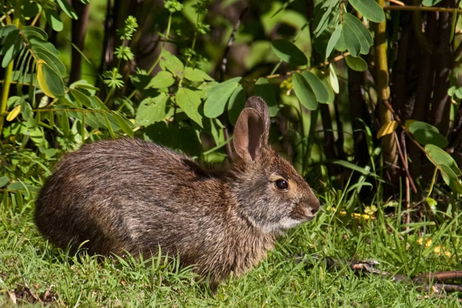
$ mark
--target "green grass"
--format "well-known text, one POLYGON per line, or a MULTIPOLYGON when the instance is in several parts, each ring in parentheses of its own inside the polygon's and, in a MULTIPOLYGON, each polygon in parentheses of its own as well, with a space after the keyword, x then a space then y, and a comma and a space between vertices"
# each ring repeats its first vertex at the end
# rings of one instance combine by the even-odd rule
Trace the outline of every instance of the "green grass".
POLYGON ((378 212, 376 220, 359 220, 332 210, 332 206, 341 203, 337 197, 325 196, 325 209, 314 221, 296 228, 280 239, 275 250, 257 267, 245 276, 227 281, 213 294, 196 281, 196 277, 189 269, 181 269, 173 262, 165 262, 159 257, 144 261, 134 258, 101 258, 85 255, 74 256, 52 247, 39 235, 31 219, 33 204, 27 203, 23 207, 2 204, 0 214, 0 307, 13 306, 11 297, 15 294, 17 303, 40 307, 44 302, 53 306, 112 307, 199 307, 203 306, 224 307, 455 307, 461 307, 456 294, 440 295, 425 291, 408 282, 395 282, 391 278, 370 274, 353 272, 348 265, 350 261, 374 259, 381 263, 376 267, 390 273, 411 276, 424 272, 448 270, 462 270, 462 218, 455 214, 439 223, 428 222, 411 225, 408 233, 395 216, 386 217, 378 212), (432 245, 427 247, 418 243, 419 236, 432 238, 432 245), (448 255, 435 254, 435 247, 441 247, 448 255), (330 266, 328 260, 335 260, 335 266, 330 266))

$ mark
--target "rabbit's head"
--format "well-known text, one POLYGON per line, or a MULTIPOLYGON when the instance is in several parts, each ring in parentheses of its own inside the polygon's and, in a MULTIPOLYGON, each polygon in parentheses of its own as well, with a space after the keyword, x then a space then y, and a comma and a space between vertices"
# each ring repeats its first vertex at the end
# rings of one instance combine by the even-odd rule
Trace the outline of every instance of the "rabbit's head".
POLYGON ((277 154, 268 144, 268 138, 270 123, 268 108, 265 102, 261 98, 253 96, 249 98, 236 123, 233 142, 236 154, 235 163, 235 177, 233 187, 234 193, 237 197, 239 214, 243 216, 255 227, 266 233, 279 233, 313 218, 320 205, 318 200, 307 183, 295 170, 291 164, 277 154))

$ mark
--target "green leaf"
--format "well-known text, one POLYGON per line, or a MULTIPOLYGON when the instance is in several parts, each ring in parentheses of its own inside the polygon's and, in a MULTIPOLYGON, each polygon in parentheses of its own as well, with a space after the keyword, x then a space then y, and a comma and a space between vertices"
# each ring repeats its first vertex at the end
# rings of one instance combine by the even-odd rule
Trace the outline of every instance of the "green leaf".
POLYGON ((312 22, 314 27, 313 34, 318 38, 332 23, 332 19, 338 19, 338 10, 334 10, 340 3, 336 0, 328 0, 324 1, 320 1, 315 4, 314 11, 314 18, 312 22))
POLYGON ((101 125, 98 116, 97 118, 97 113, 90 113, 92 112, 84 114, 76 113, 74 116, 74 117, 79 119, 87 125, 92 128, 95 129, 103 128, 104 126, 105 125, 101 125))
POLYGON ((154 76, 146 87, 146 89, 153 88, 159 89, 171 87, 175 82, 175 80, 171 73, 167 71, 160 71, 154 76))
POLYGON ((3 46, 0 51, 0 54, 3 55, 1 66, 5 68, 12 61, 13 61, 21 49, 21 38, 19 34, 19 30, 17 29, 12 29, 12 27, 8 34, 2 42, 3 46))
POLYGON ((369 32, 361 22, 358 18, 349 13, 345 13, 344 15, 342 36, 345 46, 352 56, 356 57, 360 54, 368 54, 369 50, 373 43, 372 38, 369 32))
POLYGON ((7 187, 7 190, 12 191, 27 191, 28 188, 27 185, 21 182, 12 182, 14 183, 10 183, 7 187))
MULTIPOLYGON (((0 27, 0 39, 4 39, 11 31, 13 31, 17 30, 17 27, 13 25, 8 25, 0 27)), ((2 44, 4 43, 3 41, 2 44)))
POLYGON ((349 0, 349 3, 360 13, 366 18, 372 21, 377 23, 385 21, 385 15, 383 9, 379 6, 375 0, 349 0))
POLYGON ((180 59, 175 56, 165 49, 162 49, 161 53, 160 54, 160 65, 163 70, 167 70, 171 72, 174 76, 180 77, 183 76, 184 66, 180 59))
POLYGON ((63 30, 63 24, 59 16, 55 11, 49 10, 45 10, 45 15, 48 22, 51 27, 54 31, 59 32, 63 30))
POLYGON ((24 26, 21 30, 30 41, 31 38, 35 38, 39 40, 46 41, 48 40, 48 36, 46 32, 40 28, 33 26, 24 26))
POLYGON ((433 209, 431 210, 436 209, 436 207, 438 204, 438 203, 435 199, 428 197, 426 198, 425 199, 426 203, 433 209))
POLYGON ((88 108, 93 108, 92 103, 92 99, 82 91, 77 89, 70 88, 69 91, 72 96, 80 105, 79 107, 84 106, 88 108))
POLYGON ((342 25, 342 31, 340 36, 335 46, 335 49, 341 52, 345 52, 347 49, 347 47, 344 36, 344 30, 342 25))
POLYGON ((270 117, 275 117, 279 110, 278 102, 276 96, 275 89, 274 85, 270 83, 268 79, 266 78, 260 77, 262 78, 258 78, 255 84, 255 95, 262 97, 268 105, 270 117))
POLYGON ((283 61, 296 66, 307 65, 307 59, 305 55, 297 46, 290 42, 286 40, 277 40, 272 43, 272 49, 275 54, 283 61))
POLYGON ((64 95, 64 83, 59 73, 57 72, 49 65, 43 60, 39 59, 36 64, 37 64, 37 75, 36 73, 37 80, 41 89, 46 95, 54 98, 59 97, 64 95))
POLYGON ((35 116, 36 115, 33 111, 31 104, 29 102, 28 103, 24 97, 22 97, 20 103, 22 108, 21 109, 21 115, 24 120, 27 124, 25 125, 32 127, 37 126, 38 122, 35 116))
POLYGON ((441 135, 437 127, 421 121, 413 120, 408 120, 405 122, 405 126, 409 131, 414 136, 417 141, 423 145, 432 144, 437 146, 441 148, 445 148, 448 144, 448 140, 445 136, 441 135))
POLYGON ((96 113, 96 117, 103 128, 107 129, 109 134, 111 138, 115 138, 115 135, 112 123, 111 124, 111 120, 109 117, 107 113, 96 113))
POLYGON ((34 58, 38 59, 42 59, 51 67, 62 76, 65 76, 67 72, 65 65, 62 62, 57 56, 56 54, 51 53, 47 50, 46 50, 41 47, 35 47, 33 48, 34 54, 34 58))
MULTIPOLYGON (((38 3, 34 3, 31 1, 20 1, 22 2, 21 13, 23 16, 24 17, 33 19, 39 12, 39 5, 38 3)), ((1 8, 0 10, 1 12, 1 8)))
POLYGON ((350 68, 355 71, 362 72, 367 70, 368 69, 368 65, 366 61, 361 57, 355 57, 348 55, 345 59, 346 63, 348 66, 350 68))
POLYGON ((322 81, 314 74, 308 71, 304 71, 302 75, 313 91, 316 97, 316 100, 320 103, 328 103, 329 101, 329 95, 328 91, 322 81))
POLYGON ((98 109, 104 110, 105 111, 109 111, 109 109, 99 97, 95 96, 91 96, 92 104, 93 108, 98 109))
POLYGON ((422 5, 427 6, 434 6, 444 0, 423 0, 422 3, 422 5))
POLYGON ((331 86, 333 91, 338 94, 339 92, 339 83, 335 69, 332 63, 330 64, 329 65, 329 82, 331 86))
POLYGON ((62 111, 62 112, 57 113, 57 117, 56 117, 59 124, 58 123, 57 127, 62 134, 66 136, 70 135, 70 130, 69 119, 70 119, 69 115, 66 111, 62 111))
POLYGON ((371 35, 369 31, 363 23, 355 16, 349 13, 346 13, 344 17, 345 18, 344 20, 348 26, 352 28, 356 33, 361 43, 361 53, 366 54, 367 54, 369 50, 373 43, 373 40, 371 35))
POLYGON ((433 144, 427 144, 425 147, 425 153, 430 161, 438 168, 441 169, 450 175, 453 174, 457 177, 461 176, 462 173, 457 165, 456 161, 449 155, 450 154, 439 147, 433 144))
POLYGON ((140 104, 137 110, 136 115, 136 125, 143 126, 148 126, 157 122, 161 121, 165 118, 166 114, 166 109, 168 97, 165 93, 161 93, 158 97, 149 97, 143 100, 140 104))
POLYGON ((350 52, 351 55, 355 57, 359 56, 361 48, 361 44, 358 39, 354 32, 345 26, 343 27, 342 36, 343 40, 345 43, 346 50, 350 52))
POLYGON ((295 73, 292 78, 293 82, 293 87, 295 94, 299 100, 301 104, 305 106, 307 109, 312 110, 316 110, 318 106, 316 97, 313 91, 306 81, 304 77, 298 73, 295 73))
POLYGON ((329 104, 333 103, 335 99, 335 95, 333 90, 331 86, 328 78, 330 77, 326 76, 322 79, 322 82, 324 85, 327 91, 328 95, 328 99, 326 103, 329 104))
POLYGON ((448 89, 448 95, 452 97, 455 96, 459 99, 462 99, 462 87, 457 87, 454 85, 448 89))
POLYGON ((460 87, 456 89, 454 93, 455 95, 458 99, 462 99, 462 87, 460 87))
POLYGON ((78 19, 77 15, 73 9, 66 0, 55 0, 58 4, 61 9, 66 15, 72 19, 78 19))
POLYGON ((186 67, 184 71, 184 77, 189 80, 195 82, 202 82, 206 80, 213 80, 207 73, 201 70, 196 68, 186 67))
POLYGON ((10 109, 17 105, 21 104, 24 99, 20 96, 10 96, 7 101, 7 109, 10 109))
POLYGON ((201 103, 201 99, 198 92, 187 88, 179 88, 175 96, 177 105, 185 112, 187 116, 195 122, 202 127, 202 117, 198 110, 201 103))
POLYGON ((330 38, 327 44, 325 58, 326 59, 328 58, 337 44, 341 36, 342 32, 342 24, 339 24, 335 29, 330 38))
POLYGON ((441 173, 443 179, 446 184, 455 192, 459 194, 462 194, 462 184, 460 180, 454 172, 449 167, 442 165, 439 169, 441 173))
POLYGON ((0 179, 0 188, 4 187, 5 186, 9 183, 9 178, 6 176, 1 176, 0 179))
POLYGON ((365 168, 344 160, 335 160, 331 162, 334 164, 336 164, 344 167, 358 172, 366 176, 369 175, 371 175, 371 171, 369 169, 365 168))
POLYGON ((238 86, 241 79, 241 77, 236 77, 223 82, 218 84, 214 86, 208 90, 208 96, 204 104, 204 115, 209 118, 216 118, 224 112, 226 104, 232 94, 238 86))
POLYGON ((246 94, 242 85, 238 83, 238 85, 233 92, 230 98, 229 97, 228 108, 228 118, 231 124, 235 125, 235 124, 240 113, 244 107, 246 99, 246 94))
POLYGON ((188 126, 179 126, 179 123, 175 122, 159 122, 152 125, 143 130, 144 138, 156 142, 156 143, 170 148, 179 149, 184 152, 194 156, 199 156, 202 152, 202 148, 197 133, 197 129, 190 125, 188 126))
POLYGON ((45 41, 35 37, 31 37, 30 39, 29 37, 29 42, 33 51, 34 50, 37 48, 41 48, 44 49, 50 53, 58 56, 59 52, 54 45, 49 42, 45 41))
POLYGON ((91 95, 95 95, 96 93, 99 89, 85 80, 77 80, 70 85, 70 88, 79 89, 83 89, 89 93, 91 95))
POLYGON ((115 123, 118 127, 120 129, 125 133, 130 136, 134 136, 133 135, 132 123, 129 120, 122 116, 116 111, 112 111, 110 114, 110 118, 111 122, 115 123))

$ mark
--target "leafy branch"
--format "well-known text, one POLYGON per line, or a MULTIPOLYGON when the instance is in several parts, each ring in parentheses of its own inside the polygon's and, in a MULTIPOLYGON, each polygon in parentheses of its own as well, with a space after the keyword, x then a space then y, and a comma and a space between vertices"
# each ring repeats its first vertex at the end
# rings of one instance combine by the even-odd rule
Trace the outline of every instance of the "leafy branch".
POLYGON ((401 6, 395 5, 387 5, 383 7, 384 10, 407 11, 413 11, 434 12, 445 12, 458 14, 462 14, 462 9, 455 8, 439 7, 416 6, 405 5, 401 6))

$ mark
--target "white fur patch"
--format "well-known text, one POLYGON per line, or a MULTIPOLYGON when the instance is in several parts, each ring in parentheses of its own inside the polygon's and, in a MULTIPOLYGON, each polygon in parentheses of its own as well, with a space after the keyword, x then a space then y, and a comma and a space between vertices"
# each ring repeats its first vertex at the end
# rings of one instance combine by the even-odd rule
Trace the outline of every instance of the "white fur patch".
POLYGON ((276 232, 289 229, 294 227, 301 223, 303 221, 297 220, 289 217, 285 217, 282 219, 277 223, 263 226, 262 230, 266 233, 276 232))
POLYGON ((279 221, 280 228, 284 229, 288 229, 294 227, 302 222, 303 221, 297 220, 289 217, 285 217, 279 221))

